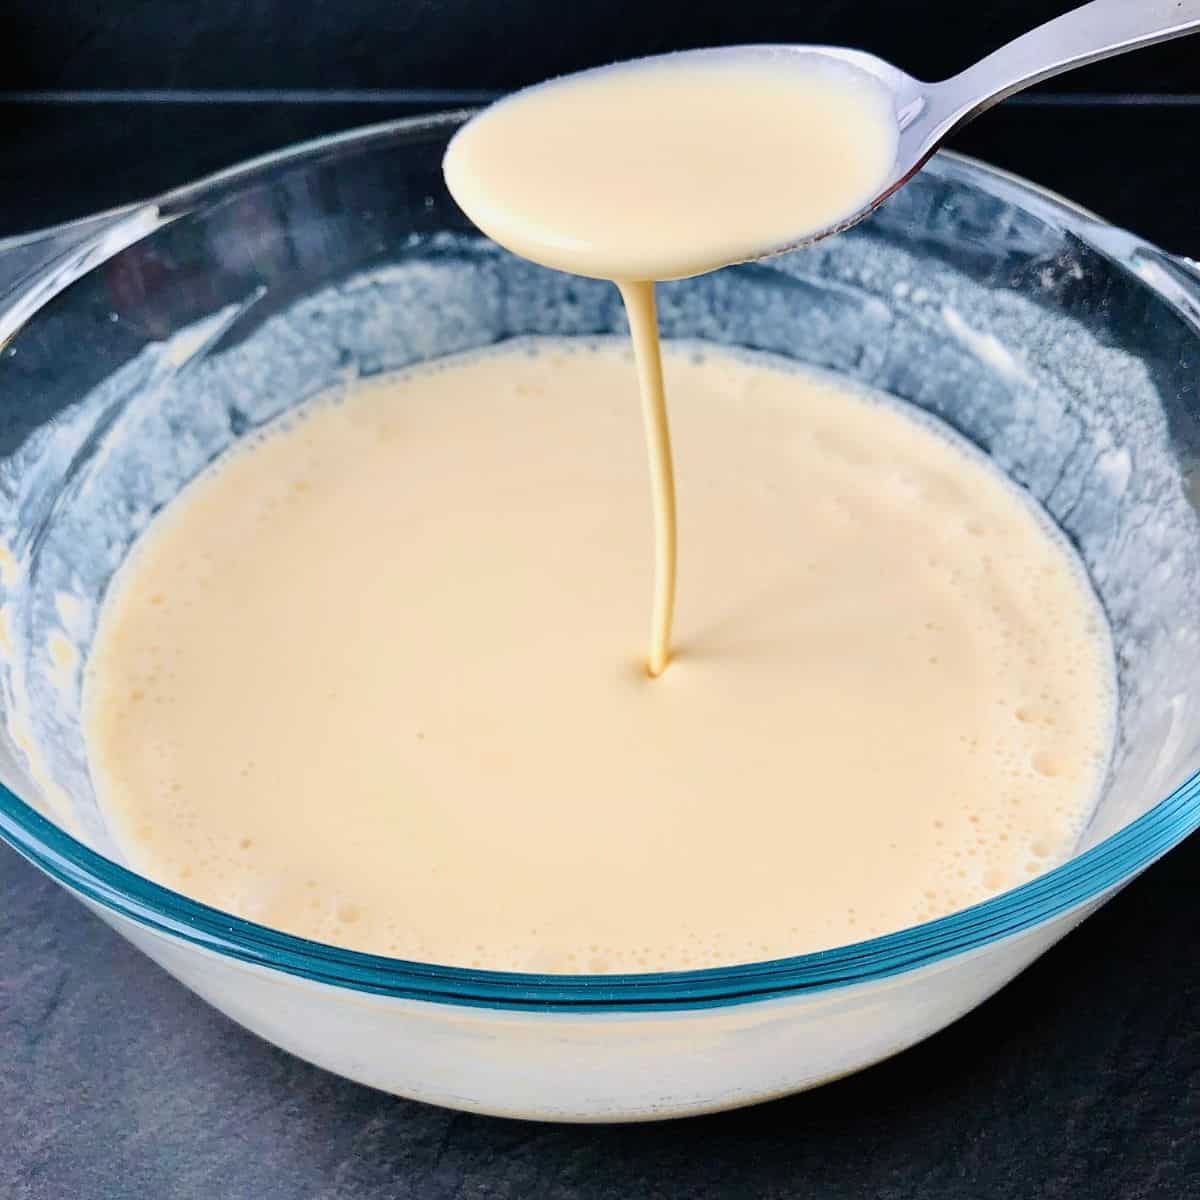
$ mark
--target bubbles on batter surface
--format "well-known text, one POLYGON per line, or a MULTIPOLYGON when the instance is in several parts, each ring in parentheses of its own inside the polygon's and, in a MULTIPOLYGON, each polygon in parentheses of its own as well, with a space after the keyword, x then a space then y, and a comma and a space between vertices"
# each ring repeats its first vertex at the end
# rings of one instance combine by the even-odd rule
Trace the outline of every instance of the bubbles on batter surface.
MULTIPOLYGON (((922 877, 882 910, 861 894, 843 897, 818 916, 806 914, 800 924, 785 911, 758 922, 753 930, 682 926, 648 944, 642 935, 567 945, 560 932, 536 926, 491 937, 472 933, 457 944, 434 935, 418 914, 392 911, 365 888, 360 892, 306 864, 290 875, 270 853, 271 839, 252 826, 216 831, 204 827, 204 795, 182 786, 167 755, 153 767, 157 803, 138 846, 149 871, 202 900, 288 932, 371 953, 475 969, 604 974, 695 969, 776 958, 875 937, 962 909, 1048 870, 1070 854, 1088 813, 1088 779, 1099 785, 1107 746, 1106 731, 1098 727, 1076 741, 1101 747, 1077 762, 1054 750, 1059 735, 1082 728, 1069 683, 1091 662, 1102 617, 1078 635, 1055 587, 1054 563, 1015 556, 1004 524, 993 512, 943 504, 943 482, 907 469, 889 480, 879 462, 863 461, 862 447, 828 438, 823 450, 861 472, 862 486, 834 496, 847 537, 869 518, 873 487, 914 507, 928 536, 912 547, 913 568, 930 573, 951 599, 946 611, 914 615, 895 635, 911 645, 914 663, 933 673, 967 646, 990 666, 968 719, 946 735, 948 787, 963 764, 992 779, 996 803, 975 806, 955 795, 922 830, 922 877), (1047 646, 1028 634, 1024 612, 1057 613, 1060 637, 1047 646)), ((127 719, 141 722, 144 710, 173 703, 175 647, 157 632, 220 567, 219 558, 202 552, 173 583, 150 596, 138 616, 156 630, 120 705, 127 719)), ((262 527, 311 503, 317 473, 311 463, 293 477, 276 480, 252 518, 262 527)), ((241 758, 222 765, 229 777, 268 785, 266 759, 241 758)), ((898 858, 912 853, 904 834, 879 834, 884 849, 898 858)), ((444 864, 421 862, 420 871, 431 880, 446 875, 444 864)), ((424 730, 406 725, 405 741, 417 746, 424 730)), ((803 902, 803 886, 797 886, 781 905, 803 902)), ((529 384, 527 399, 545 390, 540 375, 529 384)), ((432 759, 436 737, 420 753, 432 759)))

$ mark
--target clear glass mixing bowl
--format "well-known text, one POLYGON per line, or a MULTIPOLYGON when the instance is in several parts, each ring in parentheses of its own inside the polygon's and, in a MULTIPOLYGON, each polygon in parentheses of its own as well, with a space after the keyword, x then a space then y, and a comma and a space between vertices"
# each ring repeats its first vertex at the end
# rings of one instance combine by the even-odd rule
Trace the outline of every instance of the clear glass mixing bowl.
POLYGON ((315 1063, 395 1093, 480 1111, 559 1119, 638 1119, 730 1107, 813 1085, 885 1057, 938 1029, 984 999, 1200 822, 1200 541, 1195 473, 1200 437, 1200 283, 1192 268, 1042 190, 974 163, 942 155, 863 226, 809 250, 661 288, 664 333, 760 348, 840 372, 929 409, 979 445, 1042 503, 1080 550, 1113 626, 1120 680, 1119 738, 1106 791, 1075 857, 1031 882, 963 912, 882 938, 786 960, 683 973, 629 976, 545 976, 493 973, 371 957, 284 935, 190 901, 124 869, 94 799, 79 724, 80 674, 108 579, 152 514, 219 452, 290 406, 341 381, 527 333, 596 335, 624 328, 615 289, 522 263, 476 236, 444 191, 439 160, 461 114, 366 128, 271 156, 148 203, 0 246, 0 677, 5 744, 0 755, 0 834, 195 991, 253 1030, 315 1063))

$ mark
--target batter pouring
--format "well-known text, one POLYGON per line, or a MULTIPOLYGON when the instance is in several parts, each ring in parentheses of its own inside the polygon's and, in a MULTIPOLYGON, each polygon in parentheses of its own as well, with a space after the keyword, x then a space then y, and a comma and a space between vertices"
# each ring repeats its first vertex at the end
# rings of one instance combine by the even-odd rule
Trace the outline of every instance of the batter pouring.
POLYGON ((626 307, 637 361, 653 490, 656 572, 648 672, 657 677, 668 663, 676 586, 676 496, 652 281, 685 277, 782 249, 855 213, 886 178, 896 153, 897 127, 889 96, 873 77, 850 66, 779 47, 748 47, 716 53, 666 55, 568 76, 511 96, 468 123, 451 142, 445 158, 446 182, 456 200, 481 229, 507 248, 546 266, 617 282, 626 307))

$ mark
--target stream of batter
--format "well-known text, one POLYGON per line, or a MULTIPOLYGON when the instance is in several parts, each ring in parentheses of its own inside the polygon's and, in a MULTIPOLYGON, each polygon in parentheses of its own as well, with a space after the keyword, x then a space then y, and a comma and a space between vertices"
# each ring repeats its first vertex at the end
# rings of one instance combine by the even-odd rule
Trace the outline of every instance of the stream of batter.
POLYGON ((699 54, 679 53, 583 72, 522 91, 493 106, 465 126, 450 143, 445 160, 446 182, 458 203, 477 225, 503 246, 542 265, 617 282, 627 311, 639 377, 652 491, 656 562, 648 672, 658 677, 668 665, 677 583, 677 506, 653 281, 685 277, 782 249, 857 212, 886 177, 896 154, 897 125, 888 94, 872 77, 851 67, 780 47, 751 47, 699 54))

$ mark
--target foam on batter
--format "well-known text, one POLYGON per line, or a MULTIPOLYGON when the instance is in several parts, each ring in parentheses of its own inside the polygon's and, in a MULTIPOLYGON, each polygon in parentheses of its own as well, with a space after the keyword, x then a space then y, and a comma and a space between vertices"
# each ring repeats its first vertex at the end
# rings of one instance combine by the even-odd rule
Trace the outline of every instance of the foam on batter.
POLYGON ((855 941, 961 908, 1046 870, 1071 854, 1096 798, 1109 753, 1114 704, 1112 650, 1102 612, 1068 544, 1024 494, 951 432, 902 405, 772 359, 689 345, 669 347, 683 553, 675 660, 658 681, 641 670, 644 603, 652 567, 635 380, 622 344, 542 339, 430 364, 320 401, 224 456, 153 520, 113 582, 87 668, 85 713, 90 762, 103 807, 133 868, 199 899, 276 928, 360 950, 456 965, 557 972, 679 969, 769 958, 855 941))

